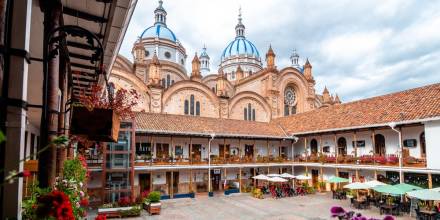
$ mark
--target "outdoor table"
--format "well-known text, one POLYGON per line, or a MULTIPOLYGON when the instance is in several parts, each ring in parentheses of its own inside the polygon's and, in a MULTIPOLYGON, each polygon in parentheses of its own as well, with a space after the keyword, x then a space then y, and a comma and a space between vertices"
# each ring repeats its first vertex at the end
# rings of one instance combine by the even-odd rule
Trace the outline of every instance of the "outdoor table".
POLYGON ((388 214, 392 214, 393 210, 397 209, 398 207, 397 205, 393 204, 392 205, 384 204, 385 205, 381 205, 380 208, 380 215, 382 215, 384 213, 388 214))
POLYGON ((429 220, 433 220, 435 219, 435 215, 438 213, 434 211, 424 210, 420 210, 420 212, 425 218, 423 219, 429 220))

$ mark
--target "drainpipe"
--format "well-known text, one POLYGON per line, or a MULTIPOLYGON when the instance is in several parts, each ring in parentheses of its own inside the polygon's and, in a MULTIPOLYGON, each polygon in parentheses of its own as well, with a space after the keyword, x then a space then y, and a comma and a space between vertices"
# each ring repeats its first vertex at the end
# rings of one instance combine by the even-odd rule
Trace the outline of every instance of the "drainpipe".
POLYGON ((292 166, 292 175, 294 175, 294 164, 293 166, 294 158, 294 144, 296 144, 298 142, 299 138, 297 136, 293 135, 291 137, 292 140, 291 149, 292 166))
POLYGON ((212 181, 211 178, 211 143, 214 139, 215 138, 215 134, 213 134, 215 133, 211 134, 211 139, 209 140, 208 147, 208 192, 209 196, 213 196, 210 194, 212 193, 211 190, 212 181))
POLYGON ((387 125, 392 129, 392 130, 398 133, 398 137, 399 141, 398 145, 399 165, 399 177, 400 183, 402 183, 404 182, 403 177, 403 170, 402 172, 403 163, 402 152, 403 154, 402 143, 402 136, 401 131, 398 130, 394 127, 396 127, 396 123, 394 122, 392 122, 387 125))

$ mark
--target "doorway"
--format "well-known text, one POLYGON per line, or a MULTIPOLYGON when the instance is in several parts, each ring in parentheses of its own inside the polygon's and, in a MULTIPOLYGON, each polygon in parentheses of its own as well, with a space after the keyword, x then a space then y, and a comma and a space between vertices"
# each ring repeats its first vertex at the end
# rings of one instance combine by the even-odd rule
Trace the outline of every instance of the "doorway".
POLYGON ((316 156, 316 155, 318 152, 318 143, 316 139, 312 139, 310 143, 311 154, 315 156, 316 156))
POLYGON ((345 156, 347 153, 347 143, 345 138, 344 137, 340 137, 337 142, 338 148, 338 155, 340 155, 345 156))
POLYGON ((215 169, 211 170, 211 183, 212 191, 216 191, 220 190, 221 176, 221 169, 215 169))
POLYGON ((288 155, 287 151, 287 147, 283 146, 281 146, 280 151, 280 157, 284 159, 287 159, 287 155, 288 155))
POLYGON ((386 152, 385 143, 385 137, 381 134, 377 134, 374 136, 375 146, 375 154, 379 155, 384 156, 386 152))
POLYGON ((223 159, 227 159, 229 156, 230 145, 226 145, 220 144, 219 147, 219 157, 223 159))
POLYGON ((319 182, 319 171, 314 169, 312 169, 312 185, 315 187, 317 187, 319 182))
POLYGON ((168 195, 173 195, 178 193, 179 179, 179 172, 166 172, 166 182, 168 189, 168 195))
POLYGON ((150 192, 151 191, 150 186, 150 175, 152 174, 146 173, 141 173, 143 174, 139 174, 139 185, 140 194, 141 196, 144 191, 150 192))
POLYGON ((253 151, 254 147, 253 145, 245 145, 245 157, 251 159, 253 158, 254 150, 253 151))
POLYGON ((192 146, 192 160, 195 162, 201 162, 201 145, 199 144, 195 144, 193 145, 192 146))

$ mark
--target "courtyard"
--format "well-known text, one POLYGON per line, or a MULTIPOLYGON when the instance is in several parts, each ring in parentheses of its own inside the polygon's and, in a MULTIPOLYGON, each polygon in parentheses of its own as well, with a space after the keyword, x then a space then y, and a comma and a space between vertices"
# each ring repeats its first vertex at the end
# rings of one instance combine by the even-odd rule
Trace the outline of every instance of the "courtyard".
MULTIPOLYGON (((326 220, 330 219, 330 208, 335 205, 340 206, 347 210, 357 211, 349 206, 349 200, 333 200, 330 193, 323 194, 319 193, 313 195, 301 196, 278 199, 267 198, 265 199, 257 199, 252 197, 248 194, 239 194, 228 196, 219 195, 212 198, 205 196, 199 196, 194 199, 180 199, 166 200, 162 201, 162 210, 160 215, 149 216, 144 210, 141 217, 130 219, 180 219, 195 219, 199 220, 206 219, 214 220, 231 219, 249 220, 260 219, 283 219, 306 220, 326 220)), ((385 216, 380 216, 377 208, 372 207, 370 210, 359 210, 367 217, 383 218, 385 216)), ((400 217, 396 217, 396 220, 407 220, 414 219, 406 215, 400 217)))

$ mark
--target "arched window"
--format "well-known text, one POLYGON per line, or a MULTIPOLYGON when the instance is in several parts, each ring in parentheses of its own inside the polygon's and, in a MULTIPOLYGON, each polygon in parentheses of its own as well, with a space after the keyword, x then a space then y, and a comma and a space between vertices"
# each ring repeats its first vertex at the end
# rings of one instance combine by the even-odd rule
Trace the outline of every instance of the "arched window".
POLYGON ((168 73, 167 76, 165 77, 167 77, 166 81, 166 85, 167 89, 171 84, 171 81, 170 76, 168 73))
POLYGON ((189 114, 189 101, 187 100, 185 100, 184 105, 184 114, 187 115, 189 114))
POLYGON ((247 108, 244 108, 244 120, 248 120, 247 117, 247 108))
POLYGON ((194 100, 194 95, 191 95, 190 98, 190 115, 194 115, 194 103, 195 105, 194 100))
POLYGON ((199 116, 200 116, 200 103, 198 100, 196 103, 196 115, 199 116))
POLYGON ((244 120, 255 121, 256 119, 256 113, 255 108, 252 108, 252 105, 249 103, 247 107, 245 107, 243 112, 244 116, 244 120))
POLYGON ((186 99, 184 102, 184 114, 187 115, 200 116, 201 109, 200 105, 200 101, 195 101, 195 96, 193 95, 191 95, 189 99, 190 100, 186 99))
POLYGON ((338 155, 343 155, 344 157, 347 153, 347 143, 345 138, 344 137, 340 137, 337 141, 338 149, 338 155))
POLYGON ((162 78, 162 79, 161 83, 163 88, 166 88, 166 83, 165 78, 162 78))
POLYGON ((293 115, 291 114, 296 114, 296 110, 297 96, 295 90, 290 86, 286 88, 284 92, 284 116, 293 115))

